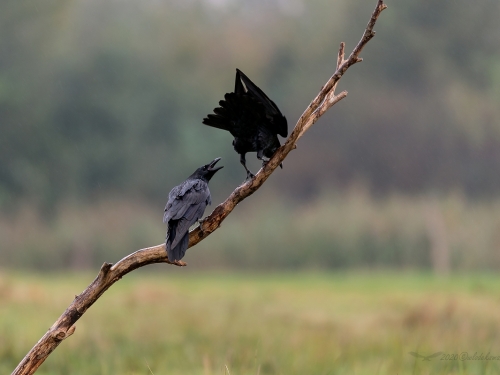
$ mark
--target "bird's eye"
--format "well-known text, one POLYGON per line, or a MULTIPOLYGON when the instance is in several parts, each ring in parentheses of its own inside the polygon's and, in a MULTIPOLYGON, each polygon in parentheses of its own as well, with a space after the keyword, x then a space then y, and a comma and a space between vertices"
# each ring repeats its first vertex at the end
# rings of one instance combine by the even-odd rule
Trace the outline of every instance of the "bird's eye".
POLYGON ((207 170, 207 166, 205 166, 204 165, 203 170, 207 170))

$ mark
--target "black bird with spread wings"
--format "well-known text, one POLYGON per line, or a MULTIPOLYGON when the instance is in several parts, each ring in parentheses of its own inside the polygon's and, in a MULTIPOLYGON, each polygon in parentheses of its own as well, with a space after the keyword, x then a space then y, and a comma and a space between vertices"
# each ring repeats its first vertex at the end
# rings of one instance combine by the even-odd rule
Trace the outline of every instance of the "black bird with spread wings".
POLYGON ((223 167, 215 167, 216 163, 222 158, 216 158, 210 163, 199 168, 181 184, 175 187, 170 191, 168 201, 165 207, 163 221, 168 225, 166 237, 166 250, 169 261, 178 264, 185 254, 189 241, 189 228, 203 216, 206 206, 211 204, 211 195, 208 187, 208 183, 215 173, 223 167))
POLYGON ((231 93, 226 93, 223 100, 219 102, 220 107, 214 109, 214 114, 210 114, 203 120, 203 124, 229 131, 234 137, 233 145, 235 150, 240 156, 240 161, 247 173, 247 179, 252 178, 253 175, 246 166, 245 153, 250 152, 257 152, 257 158, 265 164, 281 145, 277 136, 278 134, 285 138, 288 134, 287 121, 275 103, 240 70, 236 69, 235 91, 231 93))

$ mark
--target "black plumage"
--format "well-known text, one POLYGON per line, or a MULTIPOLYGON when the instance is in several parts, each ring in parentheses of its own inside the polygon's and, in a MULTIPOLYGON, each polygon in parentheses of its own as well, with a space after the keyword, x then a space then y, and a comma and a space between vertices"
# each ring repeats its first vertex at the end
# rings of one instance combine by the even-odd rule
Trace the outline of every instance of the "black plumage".
POLYGON ((215 165, 222 158, 217 158, 210 163, 199 168, 181 184, 175 187, 170 191, 168 201, 165 207, 164 213, 163 222, 167 223, 166 246, 167 254, 169 261, 176 263, 182 259, 187 249, 189 240, 189 228, 203 216, 206 206, 211 204, 211 197, 208 183, 213 176, 222 166, 216 168, 215 165))
POLYGON ((203 120, 203 124, 229 131, 234 137, 233 145, 235 150, 240 156, 240 161, 247 173, 247 179, 254 176, 246 166, 245 154, 249 152, 257 152, 257 158, 266 163, 281 145, 277 136, 278 134, 285 138, 288 134, 287 121, 275 103, 240 70, 236 69, 235 91, 231 93, 226 93, 223 100, 219 102, 220 107, 214 108, 214 114, 210 114, 203 120))

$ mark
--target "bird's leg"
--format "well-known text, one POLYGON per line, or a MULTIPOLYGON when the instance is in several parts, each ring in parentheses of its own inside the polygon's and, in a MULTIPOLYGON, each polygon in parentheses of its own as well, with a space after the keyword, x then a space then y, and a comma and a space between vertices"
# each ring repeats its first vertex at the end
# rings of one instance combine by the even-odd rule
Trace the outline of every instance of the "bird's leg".
MULTIPOLYGON (((265 167, 270 160, 271 159, 265 159, 263 155, 263 151, 261 150, 257 152, 257 158, 260 160, 262 160, 262 167, 265 167)), ((280 167, 282 170, 283 166, 282 163, 280 163, 280 167)))
POLYGON ((257 158, 262 161, 262 167, 265 167, 269 160, 270 159, 265 159, 264 156, 263 151, 262 149, 257 151, 257 158))
POLYGON ((257 152, 257 158, 260 160, 264 161, 263 155, 264 156, 262 148, 261 150, 260 148, 257 152))
POLYGON ((240 153, 240 162, 244 167, 247 173, 247 175, 246 180, 247 180, 251 179, 255 177, 246 166, 246 162, 245 155, 243 152, 241 155, 240 153))
POLYGON ((262 167, 265 167, 267 163, 269 160, 270 159, 265 159, 263 156, 262 150, 261 152, 260 150, 257 154, 257 158, 262 161, 262 167))

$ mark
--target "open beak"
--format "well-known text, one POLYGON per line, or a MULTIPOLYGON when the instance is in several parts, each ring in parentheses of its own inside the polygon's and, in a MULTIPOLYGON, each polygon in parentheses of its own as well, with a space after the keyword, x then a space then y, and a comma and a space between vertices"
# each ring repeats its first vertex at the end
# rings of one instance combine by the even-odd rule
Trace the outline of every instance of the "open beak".
POLYGON ((214 168, 218 161, 222 159, 219 157, 215 159, 210 163, 208 165, 208 170, 214 172, 214 173, 219 170, 223 168, 223 166, 222 166, 215 168, 214 168))

